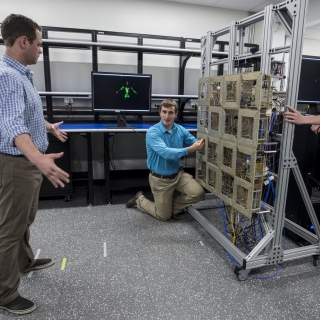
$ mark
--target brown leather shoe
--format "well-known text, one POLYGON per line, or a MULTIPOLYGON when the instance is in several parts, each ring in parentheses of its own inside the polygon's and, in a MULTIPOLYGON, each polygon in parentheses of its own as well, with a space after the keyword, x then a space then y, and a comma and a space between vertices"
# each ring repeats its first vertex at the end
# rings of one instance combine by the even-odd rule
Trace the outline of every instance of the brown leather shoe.
POLYGON ((171 218, 174 220, 180 220, 181 218, 182 217, 178 214, 172 214, 171 218))
POLYGON ((133 198, 129 199, 129 200, 126 204, 126 208, 131 208, 138 203, 136 203, 136 202, 138 198, 142 195, 144 194, 142 193, 144 192, 141 191, 137 192, 133 198))

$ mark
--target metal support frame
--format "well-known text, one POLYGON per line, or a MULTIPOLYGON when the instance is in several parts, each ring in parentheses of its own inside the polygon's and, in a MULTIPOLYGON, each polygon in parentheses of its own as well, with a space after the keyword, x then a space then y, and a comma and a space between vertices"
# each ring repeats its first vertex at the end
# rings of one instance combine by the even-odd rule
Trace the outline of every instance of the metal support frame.
MULTIPOLYGON (((45 85, 46 90, 45 94, 47 107, 46 113, 48 121, 54 122, 54 116, 58 114, 70 115, 70 111, 66 110, 53 111, 53 96, 58 94, 51 92, 51 78, 49 52, 50 48, 83 49, 92 51, 92 71, 98 71, 98 50, 119 51, 137 53, 137 73, 143 73, 143 54, 147 53, 154 54, 161 54, 176 55, 180 57, 179 74, 179 83, 178 85, 179 91, 177 95, 166 95, 166 97, 172 96, 172 98, 179 100, 179 116, 183 121, 183 114, 185 103, 190 100, 190 95, 184 95, 184 81, 186 64, 191 57, 199 57, 202 51, 198 49, 185 49, 186 42, 200 42, 200 39, 178 37, 155 35, 119 32, 83 29, 43 26, 42 29, 45 85), (81 41, 59 40, 49 39, 48 34, 50 31, 65 33, 78 33, 91 35, 91 41, 81 41), (112 43, 104 42, 98 42, 98 35, 121 37, 131 37, 137 39, 137 45, 112 43), (180 43, 180 48, 153 46, 147 46, 143 44, 143 39, 150 39, 176 41, 180 43)), ((87 111, 77 111, 76 114, 89 115, 93 115, 96 123, 100 122, 99 113, 87 111)), ((226 57, 227 53, 217 51, 212 54, 218 58, 226 57)), ((142 121, 142 115, 139 115, 137 120, 142 121)), ((3 40, 0 36, 0 44, 3 44, 3 40)), ((69 93, 63 93, 58 96, 64 96, 69 93)), ((77 92, 74 96, 81 96, 77 92)))
MULTIPOLYGON (((188 55, 180 55, 179 60, 179 75, 178 94, 180 95, 184 95, 185 74, 185 70, 188 60, 195 54, 191 53, 186 54, 188 55)), ((178 116, 179 122, 183 123, 185 121, 184 120, 183 116, 185 104, 191 99, 187 99, 185 98, 183 99, 179 99, 179 105, 178 103, 179 111, 178 116)), ((180 44, 180 48, 185 49, 185 41, 181 40, 180 44)))
MULTIPOLYGON (((224 71, 223 64, 220 64, 218 67, 218 74, 216 75, 220 76, 218 75, 223 75, 224 71)), ((224 52, 225 50, 225 46, 224 44, 220 44, 219 47, 219 51, 224 52)))
MULTIPOLYGON (((49 48, 47 47, 43 47, 43 60, 44 68, 45 88, 47 92, 48 92, 52 91, 51 80, 50 60, 49 57, 49 48)), ((53 109, 52 96, 47 96, 46 99, 47 109, 48 111, 52 111, 53 109)), ((48 31, 44 30, 42 30, 42 38, 44 39, 48 39, 48 31)), ((48 121, 52 123, 53 121, 53 115, 48 115, 47 117, 48 121)))
MULTIPOLYGON (((94 46, 92 48, 92 71, 98 71, 98 47, 94 46)), ((97 42, 97 33, 96 31, 92 31, 91 38, 92 38, 92 42, 97 42)), ((94 121, 98 123, 100 117, 98 112, 97 111, 94 115, 94 121)))
POLYGON ((233 57, 237 56, 236 55, 236 48, 237 40, 236 35, 237 35, 236 31, 237 31, 236 23, 234 20, 230 25, 230 37, 229 46, 228 65, 228 73, 229 75, 234 74, 234 61, 233 57))
MULTIPOLYGON (((138 52, 137 57, 138 55, 137 71, 138 74, 143 74, 143 52, 138 52)), ((142 37, 138 37, 138 45, 143 46, 143 39, 142 37)))
MULTIPOLYGON (((319 257, 320 249, 320 226, 313 208, 312 204, 292 150, 293 129, 292 124, 284 123, 283 128, 279 162, 278 177, 276 186, 277 196, 274 208, 269 205, 265 205, 266 211, 260 212, 265 233, 264 237, 248 255, 239 250, 236 246, 194 208, 189 207, 188 211, 233 257, 239 264, 235 273, 245 279, 251 269, 268 265, 275 265, 287 261, 310 256, 319 257), (290 170, 292 170, 315 230, 314 234, 285 218, 285 208, 290 170), (282 247, 282 232, 284 226, 308 241, 310 245, 304 247, 287 250, 282 247)), ((275 53, 286 52, 290 54, 289 65, 292 66, 289 71, 286 101, 290 106, 296 106, 302 54, 302 45, 308 0, 291 0, 275 5, 266 6, 265 10, 237 22, 231 22, 230 27, 222 29, 216 32, 208 32, 206 37, 202 37, 201 68, 201 77, 209 77, 211 66, 218 64, 228 63, 228 74, 234 74, 234 61, 237 60, 236 34, 237 30, 240 36, 239 45, 243 45, 242 36, 244 32, 244 28, 254 23, 264 20, 264 29, 262 51, 255 54, 261 55, 261 71, 266 74, 270 74, 271 60, 271 55, 275 53), (273 26, 276 14, 292 39, 292 45, 278 48, 272 48, 273 26), (220 36, 230 32, 229 51, 228 59, 212 61, 211 56, 214 41, 220 36)), ((238 55, 245 57, 243 50, 239 48, 238 55)))

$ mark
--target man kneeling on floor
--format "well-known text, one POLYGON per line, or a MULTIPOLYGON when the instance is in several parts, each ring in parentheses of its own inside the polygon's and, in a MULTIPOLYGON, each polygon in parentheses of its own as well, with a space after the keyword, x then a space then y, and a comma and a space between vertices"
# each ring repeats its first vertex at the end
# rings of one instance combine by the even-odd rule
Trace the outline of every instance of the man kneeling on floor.
POLYGON ((160 106, 160 122, 150 128, 147 132, 146 138, 147 160, 147 165, 150 170, 149 181, 155 202, 151 202, 144 196, 142 191, 140 191, 126 203, 126 207, 130 208, 136 205, 138 209, 153 216, 158 220, 165 221, 171 218, 178 220, 180 219, 179 213, 183 211, 186 207, 203 200, 205 195, 203 188, 195 181, 191 175, 185 172, 180 166, 180 161, 182 157, 194 152, 204 149, 204 139, 198 140, 183 127, 173 122, 178 114, 178 108, 176 102, 171 99, 165 99, 160 106), (174 191, 178 191, 180 195, 173 198, 174 191))

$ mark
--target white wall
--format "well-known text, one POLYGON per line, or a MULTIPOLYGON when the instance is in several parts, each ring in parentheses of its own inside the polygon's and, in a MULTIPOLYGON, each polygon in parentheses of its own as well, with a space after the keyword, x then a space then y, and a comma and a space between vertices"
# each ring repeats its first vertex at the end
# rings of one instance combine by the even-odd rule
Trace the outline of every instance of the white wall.
POLYGON ((303 55, 320 56, 320 41, 308 39, 305 39, 303 43, 303 55))
POLYGON ((309 0, 309 5, 307 17, 307 23, 315 20, 319 20, 320 19, 319 15, 320 9, 320 1, 318 0, 309 0))
MULTIPOLYGON (((16 0, 12 1, 2 0, 0 15, 0 22, 10 13, 19 13, 29 16, 41 25, 48 26, 103 30, 119 32, 142 33, 148 34, 181 37, 187 37, 200 39, 208 31, 214 31, 229 25, 231 21, 241 19, 247 16, 247 12, 222 9, 216 9, 208 7, 177 3, 152 0, 147 1, 141 0, 94 0, 90 1, 78 0, 58 0, 54 1, 38 0, 16 0)), ((50 49, 50 57, 53 80, 52 85, 53 91, 59 91, 63 88, 68 91, 90 91, 90 66, 83 63, 91 64, 91 52, 83 50, 50 49), (72 77, 73 73, 76 77, 72 77)), ((143 63, 146 70, 154 71, 153 93, 178 94, 178 81, 169 81, 178 79, 178 69, 179 61, 178 57, 149 54, 144 54, 143 63), (172 68, 169 71, 162 68, 172 68)), ((119 69, 119 71, 136 70, 137 55, 132 53, 98 52, 99 70, 119 69)), ((200 58, 192 58, 187 62, 186 73, 190 76, 185 78, 185 94, 197 94, 197 83, 200 73, 200 58)), ((43 69, 40 58, 38 65, 30 68, 35 71, 35 85, 39 91, 44 91, 44 82, 43 69)), ((144 45, 159 45, 179 47, 179 42, 157 41, 146 39, 144 45)), ((99 36, 98 41, 125 41, 121 38, 99 36)), ((74 34, 70 34, 66 37, 90 41, 90 36, 79 36, 74 34)), ((61 34, 50 32, 49 37, 62 37, 61 34)), ((187 44, 188 48, 192 47, 200 50, 200 44, 193 45, 187 44)), ((125 38, 126 43, 134 43, 135 39, 125 38)))
POLYGON ((199 38, 210 30, 223 27, 228 24, 233 20, 240 19, 246 16, 245 12, 220 9, 216 9, 208 7, 159 1, 131 0, 59 0, 52 1, 50 0, 1 0, 1 7, 0 18, 1 22, 9 13, 20 13, 29 16, 42 25, 51 26, 106 30, 122 32, 142 33, 199 38))

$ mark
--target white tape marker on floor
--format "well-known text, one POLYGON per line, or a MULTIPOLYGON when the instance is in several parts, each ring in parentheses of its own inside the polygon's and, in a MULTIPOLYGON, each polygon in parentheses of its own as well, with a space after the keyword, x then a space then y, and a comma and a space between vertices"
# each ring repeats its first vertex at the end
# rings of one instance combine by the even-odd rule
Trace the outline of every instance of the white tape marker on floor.
POLYGON ((201 240, 200 243, 203 247, 204 245, 202 241, 201 240))
POLYGON ((106 242, 104 242, 104 257, 107 257, 107 249, 106 242))

